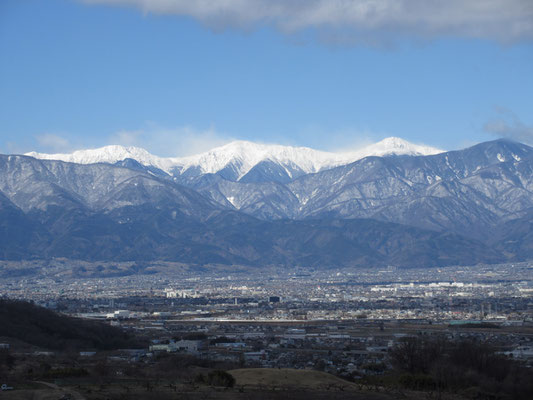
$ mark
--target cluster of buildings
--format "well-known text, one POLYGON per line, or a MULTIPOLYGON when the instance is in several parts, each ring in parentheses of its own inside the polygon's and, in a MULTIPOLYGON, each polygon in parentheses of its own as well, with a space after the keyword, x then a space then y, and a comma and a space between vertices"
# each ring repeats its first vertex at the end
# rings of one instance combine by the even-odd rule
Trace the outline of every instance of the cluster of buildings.
POLYGON ((528 361, 532 360, 533 333, 533 266, 524 263, 493 266, 451 267, 439 269, 397 269, 393 267, 381 269, 335 270, 300 269, 288 270, 266 269, 262 271, 228 274, 227 269, 198 272, 171 270, 154 274, 104 277, 79 277, 58 273, 58 265, 50 275, 22 275, 6 278, 0 289, 0 296, 30 300, 60 312, 84 318, 99 319, 149 338, 151 345, 134 356, 140 358, 161 352, 190 354, 199 357, 242 364, 273 367, 316 368, 342 375, 354 375, 362 371, 378 373, 387 367, 387 351, 407 335, 438 334, 453 338, 470 337, 491 342, 505 353, 528 361))

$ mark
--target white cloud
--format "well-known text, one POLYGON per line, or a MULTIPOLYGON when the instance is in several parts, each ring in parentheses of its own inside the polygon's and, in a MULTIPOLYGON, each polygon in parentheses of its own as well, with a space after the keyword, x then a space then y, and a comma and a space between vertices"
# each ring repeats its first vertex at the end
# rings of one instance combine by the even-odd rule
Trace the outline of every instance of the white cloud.
POLYGON ((191 17, 216 30, 228 28, 251 29, 263 25, 270 25, 285 33, 293 33, 312 28, 318 28, 321 34, 318 36, 329 41, 337 40, 377 44, 404 36, 425 39, 439 37, 459 37, 478 38, 509 42, 533 39, 533 1, 528 0, 304 0, 79 0, 86 3, 134 6, 146 13, 179 15, 191 17))
POLYGON ((315 126, 310 126, 303 128, 298 132, 294 132, 290 138, 279 135, 269 135, 270 139, 258 138, 240 138, 219 132, 213 127, 203 130, 187 126, 172 128, 165 128, 149 122, 146 127, 138 130, 128 130, 119 131, 109 136, 105 144, 117 144, 125 146, 133 146, 143 148, 155 155, 163 157, 180 157, 202 153, 235 140, 249 140, 256 143, 269 144, 278 144, 290 146, 302 146, 324 151, 343 153, 350 151, 356 151, 391 135, 387 134, 349 128, 334 130, 329 130, 315 126))
POLYGON ((484 131, 492 135, 512 139, 524 143, 533 144, 533 126, 523 123, 517 115, 510 110, 503 108, 497 108, 498 117, 484 124, 484 131))
POLYGON ((24 149, 19 143, 12 141, 6 141, 2 143, 0 143, 0 154, 22 154, 24 153, 24 149))
POLYGON ((148 128, 132 131, 119 131, 109 137, 108 144, 118 144, 126 146, 134 146, 143 148, 156 155, 165 157, 182 156, 197 154, 227 143, 233 140, 231 137, 221 134, 212 128, 205 130, 198 130, 188 126, 171 129, 163 128, 155 126, 149 126, 148 128))
POLYGON ((56 134, 45 133, 40 135, 34 136, 40 148, 47 152, 54 153, 59 153, 69 151, 72 149, 72 146, 68 139, 65 138, 56 134))
POLYGON ((364 129, 360 129, 352 127, 332 128, 316 125, 307 125, 296 131, 291 133, 292 141, 277 140, 278 143, 293 146, 304 146, 319 150, 337 153, 343 153, 352 151, 356 151, 391 135, 383 132, 376 132, 364 129))

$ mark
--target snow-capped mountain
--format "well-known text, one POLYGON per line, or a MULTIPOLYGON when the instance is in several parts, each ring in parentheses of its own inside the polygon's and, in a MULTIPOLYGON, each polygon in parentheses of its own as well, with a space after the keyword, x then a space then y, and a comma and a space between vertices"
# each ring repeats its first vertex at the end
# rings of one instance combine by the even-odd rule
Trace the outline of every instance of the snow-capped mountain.
POLYGON ((110 145, 99 148, 80 150, 70 153, 64 153, 50 154, 34 152, 25 153, 25 155, 44 160, 55 160, 81 164, 109 163, 112 164, 128 159, 133 159, 145 166, 152 166, 166 171, 170 168, 175 165, 172 158, 164 158, 153 155, 141 148, 130 146, 110 145))
POLYGON ((495 140, 460 150, 431 155, 416 155, 439 152, 435 149, 420 147, 392 138, 353 153, 326 153, 308 149, 235 142, 194 157, 167 159, 158 158, 141 149, 113 147, 64 155, 49 155, 45 158, 62 158, 72 163, 14 155, 0 155, 0 259, 36 257, 65 257, 78 259, 167 260, 198 264, 336 266, 398 265, 402 266, 447 265, 533 260, 531 225, 533 218, 533 147, 507 140, 495 140), (412 156, 381 157, 392 154, 408 154, 412 156), (156 167, 166 168, 168 174, 156 167))
POLYGON ((235 169, 237 181, 247 175, 254 167, 264 162, 272 162, 283 167, 290 178, 303 174, 312 173, 342 165, 348 164, 369 156, 408 155, 430 155, 442 152, 441 150, 427 146, 413 144, 399 138, 391 137, 376 143, 355 151, 343 153, 337 153, 320 151, 305 147, 297 147, 256 143, 245 141, 235 141, 201 154, 178 159, 176 165, 182 171, 197 169, 204 173, 217 173, 231 165, 235 169))
POLYGON ((177 157, 165 158, 153 155, 141 148, 114 145, 95 149, 81 150, 68 154, 47 154, 31 152, 25 155, 40 159, 66 161, 80 164, 109 163, 113 164, 128 159, 132 159, 144 166, 157 168, 171 175, 197 176, 210 173, 220 173, 226 178, 233 181, 239 181, 255 168, 263 168, 262 175, 275 173, 284 177, 283 182, 305 174, 311 173, 351 163, 368 156, 413 155, 429 155, 441 153, 442 150, 427 146, 413 144, 399 138, 391 137, 358 150, 344 153, 337 153, 320 151, 305 147, 296 147, 271 144, 262 144, 245 141, 235 141, 200 154, 184 157, 177 157))
POLYGON ((346 161, 353 162, 369 156, 381 156, 379 157, 394 155, 400 155, 421 156, 438 154, 445 151, 430 146, 414 144, 397 137, 388 137, 374 144, 369 145, 361 149, 343 154, 342 155, 346 161))
POLYGON ((292 174, 291 168, 299 169, 306 173, 312 173, 336 164, 338 155, 303 147, 297 147, 269 144, 260 144, 247 141, 235 141, 204 153, 179 159, 178 167, 183 171, 191 169, 198 169, 203 173, 216 173, 231 165, 236 169, 236 180, 240 179, 254 167, 263 161, 270 161, 286 167, 288 175, 292 174))

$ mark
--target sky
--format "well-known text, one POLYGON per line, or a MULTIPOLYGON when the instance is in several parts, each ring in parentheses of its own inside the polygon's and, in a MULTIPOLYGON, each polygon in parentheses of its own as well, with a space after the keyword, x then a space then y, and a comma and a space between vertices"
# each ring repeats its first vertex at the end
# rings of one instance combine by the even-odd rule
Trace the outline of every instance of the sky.
POLYGON ((392 136, 448 150, 462 148, 479 142, 506 137, 533 145, 533 0, 517 0, 241 0, 1 0, 0 5, 0 153, 64 152, 113 144, 140 146, 159 156, 180 156, 194 154, 236 139, 310 147, 330 151, 345 151, 392 136))

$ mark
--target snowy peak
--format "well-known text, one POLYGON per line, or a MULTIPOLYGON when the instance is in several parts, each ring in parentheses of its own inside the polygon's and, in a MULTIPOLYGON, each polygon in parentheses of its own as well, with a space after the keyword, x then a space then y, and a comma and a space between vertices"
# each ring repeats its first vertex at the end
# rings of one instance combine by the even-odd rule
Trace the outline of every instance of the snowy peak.
POLYGON ((72 153, 47 154, 34 152, 24 154, 38 159, 52 160, 56 160, 80 164, 108 163, 112 164, 127 159, 133 159, 145 166, 154 166, 163 169, 170 167, 171 163, 170 159, 161 158, 153 155, 141 148, 131 146, 127 147, 118 145, 111 145, 94 149, 79 150, 72 153))
POLYGON ((346 157, 355 160, 370 156, 380 156, 401 155, 422 156, 438 154, 444 152, 444 150, 424 145, 413 144, 403 139, 396 137, 390 137, 382 140, 382 141, 372 144, 354 152, 350 152, 345 154, 346 157))
POLYGON ((269 144, 261 144, 245 141, 235 141, 201 154, 184 158, 178 159, 183 171, 192 168, 198 168, 204 173, 216 173, 231 165, 238 168, 238 180, 245 175, 255 166, 264 161, 270 161, 287 168, 295 168, 305 173, 313 173, 322 170, 354 162, 365 157, 372 156, 407 155, 431 155, 443 152, 443 150, 427 146, 413 144, 400 138, 390 137, 379 142, 365 147, 356 151, 343 153, 324 152, 305 147, 297 147, 269 144))
POLYGON ((238 166, 240 178, 260 162, 269 161, 286 166, 295 166, 307 173, 316 172, 325 166, 329 166, 336 155, 333 153, 324 152, 304 147, 297 147, 267 144, 261 144, 245 141, 235 141, 211 150, 205 153, 179 159, 182 167, 185 170, 192 167, 199 167, 203 173, 215 173, 225 168, 231 164, 238 166))
POLYGON ((264 162, 270 162, 278 165, 285 170, 288 178, 292 178, 297 175, 312 173, 353 162, 368 156, 411 155, 429 155, 439 153, 443 151, 427 146, 413 144, 402 139, 391 137, 356 151, 341 153, 326 152, 304 147, 297 147, 272 144, 263 144, 246 141, 235 141, 200 154, 186 157, 163 158, 151 154, 142 148, 113 145, 95 149, 81 150, 68 154, 47 154, 32 152, 25 154, 38 159, 57 160, 81 164, 104 163, 115 163, 128 159, 132 159, 147 167, 155 167, 173 175, 186 175, 196 176, 208 173, 219 173, 223 171, 232 171, 228 179, 238 181, 255 167, 264 162))

